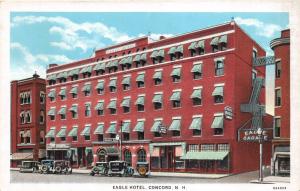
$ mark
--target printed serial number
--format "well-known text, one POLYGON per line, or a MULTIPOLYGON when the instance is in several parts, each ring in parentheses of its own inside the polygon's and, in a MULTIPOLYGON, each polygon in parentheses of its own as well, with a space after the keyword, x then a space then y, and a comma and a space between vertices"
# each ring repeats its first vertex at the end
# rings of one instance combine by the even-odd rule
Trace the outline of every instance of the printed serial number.
POLYGON ((278 186, 274 186, 273 189, 276 190, 281 190, 286 189, 286 187, 278 186))

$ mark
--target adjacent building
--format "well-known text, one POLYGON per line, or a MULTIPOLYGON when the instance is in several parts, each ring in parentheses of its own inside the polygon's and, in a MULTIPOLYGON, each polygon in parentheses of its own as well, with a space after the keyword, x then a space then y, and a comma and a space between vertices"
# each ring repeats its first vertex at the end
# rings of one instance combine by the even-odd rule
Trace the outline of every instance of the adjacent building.
POLYGON ((46 83, 45 79, 41 79, 37 74, 34 74, 33 77, 25 79, 12 81, 11 84, 11 167, 17 167, 17 165, 20 165, 22 160, 33 160, 37 161, 46 157, 45 141, 46 119, 46 83))
MULTIPOLYGON (((215 173, 239 173, 258 169, 258 161, 259 155, 257 143, 238 142, 237 131, 244 123, 252 118, 250 114, 240 112, 241 103, 247 103, 252 91, 252 80, 258 76, 265 77, 265 68, 254 70, 252 66, 253 57, 260 56, 265 56, 265 51, 233 21, 168 38, 162 37, 158 40, 154 41, 147 37, 142 37, 108 47, 95 51, 94 57, 62 65, 51 64, 47 70, 47 83, 46 87, 47 101, 47 128, 46 139, 47 157, 54 159, 66 159, 71 161, 73 167, 90 167, 94 161, 126 160, 135 168, 137 162, 149 161, 152 171, 215 173), (231 109, 232 113, 228 116, 224 114, 224 107, 231 109)), ((264 164, 269 164, 271 155, 271 145, 266 142, 264 153, 264 164)), ((265 103, 265 91, 263 87, 259 100, 261 104, 265 103)), ((272 123, 264 125, 272 128, 272 123)))
POLYGON ((275 58, 275 106, 274 129, 274 138, 272 142, 272 174, 277 175, 290 174, 290 30, 286 29, 281 32, 281 36, 275 39, 270 42, 270 47, 273 49, 275 58))

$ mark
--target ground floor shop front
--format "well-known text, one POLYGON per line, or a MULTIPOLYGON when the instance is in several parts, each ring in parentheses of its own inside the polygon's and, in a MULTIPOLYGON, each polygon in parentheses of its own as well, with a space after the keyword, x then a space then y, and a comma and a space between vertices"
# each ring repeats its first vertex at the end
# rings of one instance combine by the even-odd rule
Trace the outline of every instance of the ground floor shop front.
POLYGON ((38 150, 30 149, 18 149, 17 152, 11 154, 10 159, 10 166, 14 168, 15 168, 21 165, 22 163, 22 161, 40 161, 46 158, 46 150, 44 149, 36 149, 38 150))
POLYGON ((275 176, 289 176, 290 174, 290 145, 289 141, 275 141, 277 140, 273 141, 271 164, 271 174, 275 176))

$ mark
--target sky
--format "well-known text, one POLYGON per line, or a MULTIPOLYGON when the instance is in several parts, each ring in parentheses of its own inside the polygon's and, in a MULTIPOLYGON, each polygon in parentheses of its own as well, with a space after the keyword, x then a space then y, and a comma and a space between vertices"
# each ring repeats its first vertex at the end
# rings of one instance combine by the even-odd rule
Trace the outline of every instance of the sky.
MULTIPOLYGON (((232 18, 255 40, 265 49, 268 55, 274 55, 269 46, 271 40, 280 36, 280 31, 289 27, 289 17, 288 13, 281 12, 257 13, 232 13, 212 12, 208 13, 198 12, 154 12, 125 12, 121 13, 116 12, 112 13, 106 12, 82 12, 78 13, 74 12, 65 13, 55 12, 12 12, 10 18, 10 60, 11 80, 26 78, 31 76, 35 71, 44 79, 47 66, 52 63, 62 64, 91 57, 95 49, 97 49, 141 36, 150 35, 151 39, 156 39, 161 35, 168 37, 215 25, 230 21, 232 18)), ((274 67, 269 67, 267 75, 268 87, 267 91, 274 87, 273 79, 274 67)), ((272 91, 268 100, 270 106, 273 101, 272 91)))

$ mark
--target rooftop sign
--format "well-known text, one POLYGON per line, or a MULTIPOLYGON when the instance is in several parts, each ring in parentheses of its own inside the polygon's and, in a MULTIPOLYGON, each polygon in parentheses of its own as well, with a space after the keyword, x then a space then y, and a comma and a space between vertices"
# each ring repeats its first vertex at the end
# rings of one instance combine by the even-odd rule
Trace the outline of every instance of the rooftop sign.
POLYGON ((136 44, 134 43, 126 45, 123 46, 110 49, 106 50, 106 54, 108 54, 124 50, 136 47, 136 44))

